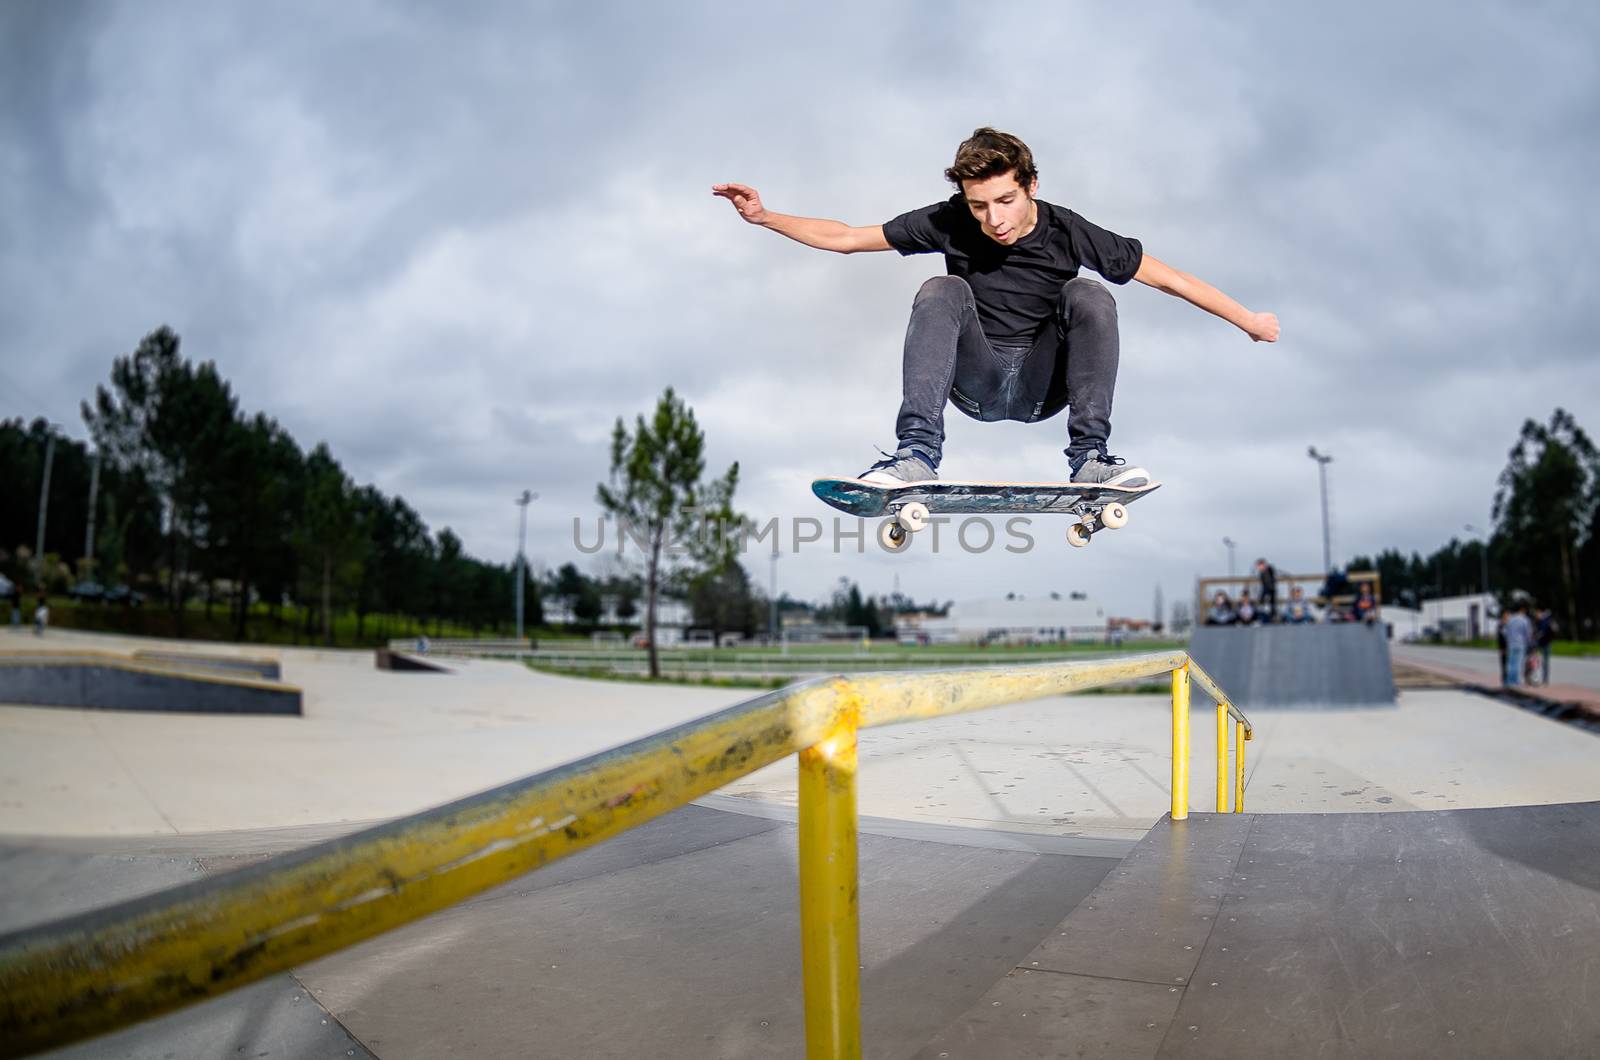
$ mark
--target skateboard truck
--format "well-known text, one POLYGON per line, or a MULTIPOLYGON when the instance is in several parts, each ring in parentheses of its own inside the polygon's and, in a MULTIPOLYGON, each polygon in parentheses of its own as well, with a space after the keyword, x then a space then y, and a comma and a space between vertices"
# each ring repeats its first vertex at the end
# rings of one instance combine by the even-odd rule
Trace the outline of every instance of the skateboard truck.
MULTIPOLYGON (((1072 509, 1079 518, 1067 527, 1066 538, 1069 544, 1076 548, 1086 547, 1094 533, 1104 529, 1115 530, 1126 526, 1129 518, 1126 505, 1114 501, 1105 504, 1096 511, 1093 503, 1081 502, 1072 509)), ((908 547, 911 535, 926 528, 931 518, 928 507, 920 501, 909 501, 902 504, 890 503, 890 517, 881 524, 879 530, 879 542, 887 551, 898 552, 908 547)))

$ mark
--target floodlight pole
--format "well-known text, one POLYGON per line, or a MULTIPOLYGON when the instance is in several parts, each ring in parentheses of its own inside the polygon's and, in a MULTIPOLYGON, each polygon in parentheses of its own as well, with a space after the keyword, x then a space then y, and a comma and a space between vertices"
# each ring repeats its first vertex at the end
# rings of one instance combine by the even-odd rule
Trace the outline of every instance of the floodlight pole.
POLYGON ((1235 548, 1236 544, 1230 537, 1224 536, 1222 542, 1228 551, 1228 574, 1231 579, 1235 573, 1235 548))
POLYGON ((100 464, 100 455, 98 451, 91 455, 91 479, 84 551, 86 561, 85 578, 100 581, 95 566, 95 524, 100 464))
POLYGON ((50 481, 52 476, 53 458, 56 439, 53 425, 47 425, 47 445, 40 494, 35 556, 35 576, 38 587, 42 590, 44 583, 44 549, 50 481))
POLYGON ((516 636, 520 641, 524 636, 524 583, 526 579, 526 563, 524 551, 527 505, 539 495, 525 489, 514 501, 519 507, 519 541, 516 560, 516 592, 515 596, 516 616, 516 636))
POLYGON ((1317 462, 1319 469, 1319 478, 1321 493, 1321 504, 1324 560, 1323 565, 1324 574, 1332 572, 1326 473, 1326 466, 1333 461, 1332 455, 1320 454, 1314 446, 1308 446, 1308 456, 1317 462))
POLYGON ((771 555, 770 572, 769 607, 769 644, 776 641, 778 636, 778 609, 776 572, 779 553, 775 545, 771 555))

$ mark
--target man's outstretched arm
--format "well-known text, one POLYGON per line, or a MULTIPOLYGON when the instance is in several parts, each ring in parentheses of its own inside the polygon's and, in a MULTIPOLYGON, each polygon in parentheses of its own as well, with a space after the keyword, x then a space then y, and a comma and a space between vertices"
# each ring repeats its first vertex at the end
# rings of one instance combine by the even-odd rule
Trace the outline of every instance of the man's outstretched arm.
POLYGON ((731 201, 744 221, 770 229, 811 247, 842 253, 890 250, 891 246, 883 236, 883 226, 853 227, 838 221, 779 214, 765 209, 756 189, 740 184, 719 184, 712 187, 712 194, 731 201))
POLYGON ((1279 323, 1276 314, 1252 312, 1221 291, 1195 276, 1176 270, 1145 253, 1134 279, 1180 298, 1237 326, 1255 341, 1275 342, 1279 336, 1279 323))

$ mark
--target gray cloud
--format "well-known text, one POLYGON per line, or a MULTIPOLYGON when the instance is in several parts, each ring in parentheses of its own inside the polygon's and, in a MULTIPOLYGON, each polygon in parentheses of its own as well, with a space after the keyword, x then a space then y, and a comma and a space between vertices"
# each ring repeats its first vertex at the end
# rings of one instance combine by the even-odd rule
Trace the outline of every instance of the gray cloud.
MULTIPOLYGON (((1084 553, 1068 552, 1054 523, 1030 557, 799 555, 778 564, 785 588, 817 597, 841 574, 925 598, 1083 587, 1124 612, 1144 614, 1157 583, 1173 598, 1223 563, 1222 534, 1298 570, 1321 562, 1316 477, 1305 444, 1332 450, 1337 551, 1431 547, 1486 515, 1494 481, 1521 420, 1566 403, 1590 429, 1600 382, 1585 305, 1595 280, 1596 16, 1587 6, 1466 4, 1119 8, 1021 4, 994 21, 953 5, 762 8, 475 5, 470 13, 420 4, 106 7, 25 2, 0 14, 0 416, 45 413, 77 430, 76 405, 146 331, 169 322, 192 357, 216 360, 247 406, 274 414, 307 446, 325 438, 356 478, 410 499, 434 528, 452 525, 476 555, 511 556, 517 490, 536 487, 529 550, 551 565, 572 559, 570 517, 591 513, 612 421, 644 411, 667 384, 687 396, 708 432, 713 470, 741 462, 743 507, 760 516, 832 515, 809 497, 811 476, 857 471, 892 441, 901 334, 911 295, 938 259, 823 255, 742 225, 707 186, 722 179, 755 183, 773 208, 871 224, 945 195, 939 172, 966 131, 992 121, 1027 137, 1041 160, 1044 196, 1145 241, 1148 251, 1284 319, 1284 341, 1271 348, 1137 284, 1118 290, 1125 341, 1114 445, 1169 483, 1136 510, 1132 526, 1084 553)), ((966 477, 1057 477, 1065 425, 975 425, 952 413, 945 474, 966 477)))

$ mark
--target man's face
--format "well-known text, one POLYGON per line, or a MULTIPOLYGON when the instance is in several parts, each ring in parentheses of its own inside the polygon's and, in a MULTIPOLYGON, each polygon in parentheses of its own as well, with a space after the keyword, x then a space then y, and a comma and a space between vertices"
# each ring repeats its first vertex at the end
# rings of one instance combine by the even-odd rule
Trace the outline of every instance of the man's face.
POLYGON ((965 180, 961 182, 965 200, 985 235, 1003 245, 1011 245, 1031 231, 1037 221, 1037 210, 1033 197, 1037 190, 1038 182, 1036 177, 1026 189, 1018 184, 1014 170, 982 180, 965 180))

